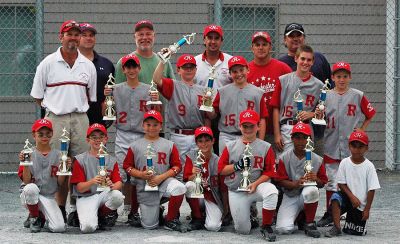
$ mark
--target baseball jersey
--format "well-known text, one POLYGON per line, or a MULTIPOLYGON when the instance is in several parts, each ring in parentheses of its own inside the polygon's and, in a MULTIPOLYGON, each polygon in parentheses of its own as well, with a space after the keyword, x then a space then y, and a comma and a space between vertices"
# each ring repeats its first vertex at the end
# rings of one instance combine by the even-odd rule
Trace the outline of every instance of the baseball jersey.
MULTIPOLYGON (((87 197, 99 193, 95 190, 97 189, 97 184, 93 184, 90 189, 86 192, 82 193, 78 192, 76 188, 77 183, 86 182, 98 175, 99 167, 99 158, 92 155, 88 152, 85 152, 76 156, 73 163, 73 168, 72 175, 69 182, 73 185, 73 195, 80 197, 87 197)), ((108 176, 113 183, 115 183, 122 180, 121 179, 117 161, 113 156, 107 155, 105 157, 105 165, 108 176)))
MULTIPOLYGON (((232 56, 226 53, 220 52, 219 56, 219 60, 214 64, 215 70, 215 78, 213 86, 214 89, 218 89, 232 82, 229 72, 228 65, 228 61, 232 56)), ((208 83, 209 77, 209 72, 213 66, 207 61, 206 56, 205 50, 204 53, 197 55, 195 58, 197 66, 197 70, 195 78, 197 84, 206 88, 208 83)))
POLYGON ((119 130, 143 133, 142 123, 143 119, 144 113, 151 109, 146 106, 146 102, 151 99, 149 93, 150 85, 139 82, 139 85, 135 88, 130 87, 126 82, 118 84, 114 87, 113 95, 115 101, 116 115, 116 128, 119 130))
POLYGON ((299 88, 303 101, 303 111, 313 111, 317 104, 319 100, 319 96, 321 92, 323 85, 321 81, 311 75, 307 79, 303 80, 296 75, 296 71, 285 75, 280 76, 270 102, 270 106, 280 108, 280 119, 281 123, 283 120, 296 118, 297 111, 297 107, 294 101, 293 97, 295 93, 299 88))
POLYGON ((183 81, 179 81, 167 78, 162 78, 162 88, 158 87, 159 90, 164 97, 169 101, 168 106, 168 127, 174 129, 194 129, 200 127, 204 125, 204 119, 205 113, 199 110, 202 103, 202 97, 205 88, 196 84, 192 85, 186 85, 183 81))
POLYGON ((36 99, 43 99, 41 106, 57 115, 62 115, 74 112, 82 113, 86 113, 89 108, 89 102, 96 102, 96 82, 97 76, 95 67, 93 63, 78 51, 78 55, 72 68, 63 58, 60 50, 61 46, 57 51, 49 55, 41 62, 37 68, 35 75, 31 92, 31 96, 36 99))
POLYGON ((266 118, 268 115, 268 111, 266 106, 264 93, 263 90, 251 84, 247 84, 245 87, 241 88, 238 87, 233 83, 220 88, 213 102, 213 106, 216 112, 220 113, 221 117, 218 123, 218 128, 220 132, 231 133, 235 133, 240 132, 239 125, 239 114, 243 111, 248 109, 255 110, 259 115, 260 113, 260 118, 266 118))
POLYGON ((362 92, 356 89, 350 88, 345 94, 340 94, 333 90, 328 90, 325 106, 325 118, 327 121, 327 125, 324 134, 324 158, 329 159, 323 161, 326 163, 332 162, 332 159, 340 160, 351 155, 348 146, 348 140, 350 135, 357 126, 357 125, 364 117, 368 119, 372 118, 375 115, 376 111, 362 92))
POLYGON ((272 97, 273 92, 275 89, 276 83, 280 76, 292 72, 291 68, 286 64, 276 59, 271 58, 271 60, 265 65, 257 65, 253 59, 248 65, 249 69, 249 73, 247 77, 248 82, 264 90, 265 94, 265 99, 268 111, 269 116, 267 118, 267 128, 266 132, 269 134, 273 134, 272 111, 272 107, 268 106, 272 97))
MULTIPOLYGON (((61 154, 59 150, 52 149, 48 154, 44 155, 39 151, 35 148, 31 154, 31 158, 33 165, 29 167, 32 177, 31 182, 36 184, 40 190, 40 194, 46 196, 53 196, 57 192, 58 188, 57 176, 56 174, 59 168, 60 158, 61 154)), ((22 181, 24 166, 19 166, 18 175, 22 181)))
MULTIPOLYGON (((146 153, 148 144, 152 143, 155 151, 157 155, 153 157, 153 166, 157 175, 163 174, 173 167, 179 172, 181 169, 181 164, 178 151, 174 143, 164 138, 159 138, 156 142, 151 142, 144 138, 142 138, 132 143, 128 150, 126 157, 123 163, 123 169, 127 170, 130 166, 138 170, 143 171, 147 169, 147 158, 146 153)), ((138 202, 147 205, 159 205, 160 194, 166 193, 166 188, 168 184, 160 184, 158 192, 148 192, 144 191, 146 182, 143 179, 135 178, 137 192, 138 202)), ((167 178, 164 182, 173 179, 171 178, 167 178)))
MULTIPOLYGON (((280 157, 277 173, 277 179, 282 180, 287 180, 296 181, 305 175, 304 167, 305 163, 305 156, 301 160, 294 154, 294 150, 290 150, 283 153, 280 157)), ((312 170, 323 183, 323 184, 327 184, 328 180, 326 173, 325 168, 322 162, 322 158, 316 154, 312 152, 311 160, 312 170)), ((282 188, 285 194, 286 194, 290 197, 296 196, 300 194, 303 188, 288 190, 290 189, 282 188)))
MULTIPOLYGON (((250 143, 251 151, 253 155, 250 159, 250 163, 251 163, 249 179, 252 183, 256 181, 261 175, 265 175, 271 178, 275 177, 275 156, 270 144, 257 138, 256 140, 250 143)), ((233 164, 237 162, 243 158, 243 154, 246 144, 242 140, 242 138, 231 142, 229 142, 222 153, 218 163, 218 172, 220 173, 226 165, 233 164)), ((225 183, 230 191, 236 191, 238 188, 243 177, 241 171, 236 171, 231 174, 226 176, 225 177, 225 183)))

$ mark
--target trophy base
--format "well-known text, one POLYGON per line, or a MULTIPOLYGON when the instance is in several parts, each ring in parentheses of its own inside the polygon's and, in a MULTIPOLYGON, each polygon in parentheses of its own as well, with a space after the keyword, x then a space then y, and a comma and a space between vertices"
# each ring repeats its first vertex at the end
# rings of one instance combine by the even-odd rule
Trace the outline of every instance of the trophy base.
POLYGON ((326 126, 326 121, 325 120, 313 118, 311 121, 312 123, 318 125, 322 125, 326 126))
POLYGON ((196 194, 194 193, 190 195, 190 198, 196 198, 197 199, 204 198, 204 194, 196 194))
POLYGON ((29 162, 20 162, 20 164, 18 165, 23 166, 32 166, 33 164, 33 162, 31 161, 29 162))
POLYGON ((147 101, 146 103, 147 107, 149 105, 160 105, 163 103, 160 101, 147 101))
POLYGON ((166 64, 169 60, 171 56, 172 55, 167 55, 167 57, 165 57, 163 53, 159 52, 158 51, 157 55, 163 63, 164 64, 166 64))
POLYGON ((116 119, 115 115, 114 117, 112 117, 105 116, 104 115, 103 120, 108 121, 115 121, 116 119))
POLYGON ((250 190, 246 187, 247 188, 240 187, 236 190, 239 192, 249 192, 250 190))
POLYGON ((144 190, 147 191, 158 191, 158 186, 153 187, 149 185, 145 185, 145 186, 144 190))
POLYGON ((309 181, 311 182, 305 182, 301 185, 304 186, 315 186, 318 184, 314 181, 309 181))
POLYGON ((213 112, 214 110, 212 106, 209 106, 201 105, 199 110, 209 112, 213 112))
POLYGON ((71 176, 72 174, 72 172, 63 172, 59 171, 55 174, 58 176, 71 176))
POLYGON ((98 192, 109 191, 110 189, 110 187, 106 186, 97 186, 96 192, 97 191, 98 192))

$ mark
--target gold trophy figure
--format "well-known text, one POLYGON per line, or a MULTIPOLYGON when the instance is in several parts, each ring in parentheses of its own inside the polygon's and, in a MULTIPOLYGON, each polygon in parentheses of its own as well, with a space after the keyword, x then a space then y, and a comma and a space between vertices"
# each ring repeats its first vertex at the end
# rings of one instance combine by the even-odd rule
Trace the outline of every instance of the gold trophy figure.
POLYGON ((295 119, 298 120, 299 113, 302 111, 303 111, 303 100, 300 89, 298 89, 295 93, 293 97, 293 100, 296 104, 297 110, 295 119))
MULTIPOLYGON (((115 102, 114 101, 113 93, 111 91, 111 94, 107 95, 105 98, 106 107, 105 114, 103 117, 103 120, 116 120, 115 102)), ((115 80, 111 73, 109 74, 109 78, 106 83, 105 88, 109 89, 113 89, 115 86, 115 80)))
MULTIPOLYGON (((145 155, 146 157, 146 164, 147 173, 153 175, 157 174, 156 173, 153 163, 153 157, 156 156, 156 153, 152 143, 149 143, 147 146, 145 155)), ((158 191, 158 186, 150 186, 146 180, 146 184, 144 190, 147 191, 158 191)))
POLYGON ((199 168, 200 170, 196 175, 194 179, 195 187, 195 191, 193 192, 192 193, 190 197, 193 198, 204 198, 203 189, 203 183, 202 174, 203 170, 202 166, 205 162, 204 157, 205 159, 205 157, 201 150, 199 150, 196 158, 195 167, 199 168))
POLYGON ((320 125, 326 125, 326 122, 324 118, 325 103, 327 94, 327 92, 329 89, 329 82, 328 78, 325 82, 324 86, 322 87, 320 96, 319 103, 317 106, 320 111, 322 111, 322 118, 318 119, 315 115, 314 118, 311 120, 313 124, 320 125))
MULTIPOLYGON (((158 86, 152 81, 151 80, 151 85, 149 91, 150 96, 151 94, 155 94, 159 93, 156 86, 158 86)), ((160 105, 163 103, 159 100, 157 100, 155 101, 151 100, 146 102, 146 105, 160 105)))
MULTIPOLYGON (((307 138, 307 143, 305 148, 306 154, 306 159, 304 167, 305 175, 306 175, 312 172, 313 166, 312 168, 311 154, 314 149, 313 141, 312 141, 310 137, 307 138)), ((315 186, 318 184, 314 181, 308 181, 301 184, 304 186, 315 186)))
POLYGON ((29 141, 29 139, 26 139, 25 141, 25 145, 22 151, 24 159, 23 161, 20 161, 20 166, 32 166, 33 164, 32 159, 31 161, 31 156, 33 152, 33 146, 29 141))
POLYGON ((215 78, 215 66, 213 66, 210 71, 209 76, 207 87, 204 92, 204 94, 202 98, 202 104, 200 108, 201 111, 212 112, 214 111, 212 104, 213 89, 213 85, 215 78))
POLYGON ((242 171, 242 175, 243 177, 237 190, 238 191, 243 191, 247 192, 251 190, 248 189, 248 187, 251 182, 249 178, 250 176, 250 169, 251 165, 250 165, 246 162, 250 161, 250 158, 253 157, 252 150, 251 146, 250 148, 250 143, 247 143, 244 149, 243 156, 243 160, 245 164, 243 169, 242 171))
POLYGON ((105 164, 105 158, 108 154, 106 150, 108 149, 104 146, 103 142, 101 142, 100 147, 97 154, 99 158, 98 175, 101 175, 99 176, 103 177, 103 181, 97 186, 97 192, 101 192, 110 190, 109 185, 108 187, 106 179, 107 175, 107 170, 105 164))
POLYGON ((68 136, 69 134, 64 126, 63 131, 63 132, 60 139, 59 139, 61 142, 61 152, 59 169, 57 173, 55 174, 62 176, 67 176, 72 175, 72 174, 69 167, 67 169, 67 163, 68 155, 67 157, 68 151, 68 142, 70 139, 68 136))
POLYGON ((177 53, 177 52, 180 48, 182 46, 185 44, 189 44, 190 45, 193 43, 196 33, 190 33, 192 34, 185 35, 176 43, 175 43, 167 48, 165 48, 160 52, 157 53, 158 57, 161 59, 164 64, 171 58, 171 55, 177 53), (167 51, 162 51, 165 49, 167 51))

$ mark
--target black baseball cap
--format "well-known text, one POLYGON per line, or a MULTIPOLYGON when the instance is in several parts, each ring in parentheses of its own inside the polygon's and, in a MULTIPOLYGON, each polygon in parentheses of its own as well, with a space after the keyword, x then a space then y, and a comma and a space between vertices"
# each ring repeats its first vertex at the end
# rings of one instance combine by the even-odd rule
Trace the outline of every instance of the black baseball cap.
POLYGON ((295 31, 300 32, 303 36, 305 33, 304 29, 302 25, 297 23, 291 23, 287 25, 286 25, 284 34, 287 36, 291 34, 291 33, 295 31))

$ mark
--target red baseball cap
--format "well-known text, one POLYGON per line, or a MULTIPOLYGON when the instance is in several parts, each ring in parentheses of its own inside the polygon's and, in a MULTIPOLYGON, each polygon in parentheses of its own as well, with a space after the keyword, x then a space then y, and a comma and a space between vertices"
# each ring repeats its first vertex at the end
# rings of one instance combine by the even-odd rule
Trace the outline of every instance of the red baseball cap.
POLYGON ((269 34, 267 32, 259 31, 260 32, 255 32, 252 37, 252 43, 254 43, 254 41, 258 38, 262 38, 266 40, 267 42, 271 44, 271 38, 269 34))
POLYGON ((179 67, 180 67, 186 64, 190 64, 197 65, 196 61, 194 56, 189 54, 184 54, 180 56, 177 61, 176 66, 179 67))
POLYGON ((65 21, 61 26, 59 32, 61 34, 70 30, 74 28, 80 31, 81 31, 79 23, 78 23, 74 20, 67 20, 69 21, 65 21))
POLYGON ((215 32, 219 34, 221 37, 222 39, 223 35, 223 31, 222 27, 218 25, 212 24, 213 25, 209 25, 204 28, 203 37, 207 36, 207 34, 211 32, 215 32))
POLYGON ((153 23, 149 20, 140 20, 142 21, 138 21, 135 25, 135 32, 139 31, 142 28, 146 27, 152 30, 154 30, 153 23))
POLYGON ((44 119, 40 119, 36 120, 32 126, 32 132, 35 132, 39 130, 44 127, 46 127, 50 129, 51 130, 53 130, 52 123, 50 120, 44 119))
POLYGON ((151 117, 155 119, 161 123, 163 122, 163 119, 161 113, 155 110, 151 110, 149 111, 144 114, 144 120, 151 117))
POLYGON ((91 133, 97 130, 103 132, 107 137, 107 131, 105 127, 106 126, 102 126, 104 125, 97 123, 95 123, 90 126, 89 127, 87 131, 87 137, 89 137, 91 133))
POLYGON ((252 110, 245 110, 240 113, 240 125, 244 124, 242 123, 246 123, 257 124, 259 122, 260 118, 259 114, 256 111, 252 110))
POLYGON ((338 62, 333 65, 332 70, 332 74, 339 70, 345 70, 349 72, 350 74, 351 72, 351 68, 349 63, 345 62, 341 62, 343 61, 339 62, 338 62))
POLYGON ((231 58, 230 58, 228 62, 228 66, 229 70, 234 66, 236 65, 240 65, 248 67, 248 66, 247 62, 245 58, 241 56, 235 56, 231 58))
POLYGON ((123 67, 125 65, 127 61, 132 60, 139 66, 140 66, 140 61, 138 57, 136 55, 132 54, 127 54, 129 55, 124 55, 126 56, 122 57, 121 63, 123 67))
POLYGON ((300 122, 297 123, 292 129, 291 135, 295 134, 296 133, 300 133, 304 134, 308 136, 312 136, 310 135, 312 134, 311 129, 309 125, 304 123, 300 121, 300 122))
POLYGON ((352 132, 349 138, 349 143, 353 141, 358 141, 366 145, 370 144, 369 143, 369 139, 367 134, 363 131, 356 131, 352 132))
POLYGON ((96 28, 92 25, 88 23, 83 23, 79 24, 79 25, 82 32, 83 32, 87 30, 91 31, 95 34, 97 34, 97 32, 96 28))
POLYGON ((206 134, 212 137, 213 137, 213 133, 211 129, 212 128, 210 128, 206 126, 204 126, 197 128, 195 131, 195 138, 196 138, 201 135, 204 134, 206 134))

